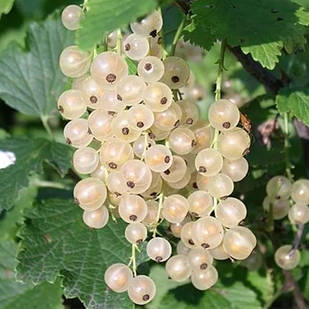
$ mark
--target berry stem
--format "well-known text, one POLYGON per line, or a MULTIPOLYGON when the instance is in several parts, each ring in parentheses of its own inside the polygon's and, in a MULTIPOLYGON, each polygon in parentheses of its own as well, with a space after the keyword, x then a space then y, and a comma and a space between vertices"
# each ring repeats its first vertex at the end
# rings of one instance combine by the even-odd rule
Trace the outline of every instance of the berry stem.
POLYGON ((304 229, 304 224, 299 224, 298 227, 298 229, 293 242, 292 247, 288 254, 291 256, 293 255, 293 254, 298 248, 300 244, 304 229))
POLYGON ((88 0, 84 0, 83 4, 82 5, 82 10, 83 12, 88 11, 88 0))
POLYGON ((224 66, 224 58, 226 46, 226 39, 222 40, 221 45, 219 58, 217 64, 218 62, 218 69, 216 82, 215 99, 217 101, 221 99, 221 89, 223 76, 224 66))
POLYGON ((214 137, 210 147, 211 148, 217 149, 217 142, 219 134, 219 130, 215 129, 214 133, 214 137))
POLYGON ((292 165, 290 159, 290 155, 289 150, 290 146, 289 137, 289 116, 287 112, 283 114, 284 122, 284 129, 283 127, 284 135, 284 146, 285 156, 286 174, 287 176, 290 181, 293 181, 293 175, 291 171, 292 165))
POLYGON ((266 231, 271 232, 274 230, 274 225, 273 208, 273 198, 270 202, 269 206, 268 217, 267 215, 266 231))
POLYGON ((173 89, 172 91, 173 93, 173 97, 175 102, 179 101, 178 100, 178 94, 177 89, 173 89))
POLYGON ((121 45, 122 41, 122 36, 121 29, 118 29, 117 32, 117 39, 116 50, 119 55, 121 55, 122 51, 121 45))
MULTIPOLYGON (((224 66, 224 59, 226 47, 226 41, 225 39, 221 41, 220 53, 219 58, 217 62, 218 63, 218 67, 216 83, 215 97, 215 101, 217 101, 221 99, 221 92, 223 76, 224 66)), ((219 134, 219 132, 216 128, 215 130, 214 134, 214 138, 211 145, 211 148, 217 149, 217 142, 219 134)))
POLYGON ((157 213, 156 220, 154 227, 153 234, 153 238, 156 237, 157 232, 157 228, 159 225, 160 216, 161 210, 163 206, 163 199, 164 197, 162 192, 159 196, 159 204, 157 213))
POLYGON ((147 137, 148 139, 148 134, 146 133, 144 133, 144 148, 143 153, 141 159, 143 162, 145 159, 146 152, 148 148, 148 146, 147 148, 148 142, 147 137))
POLYGON ((218 199, 214 197, 213 198, 213 207, 212 207, 210 212, 209 215, 214 211, 215 211, 216 208, 218 204, 218 199))
POLYGON ((49 125, 48 121, 48 117, 46 116, 41 116, 41 120, 43 125, 49 136, 51 140, 55 140, 54 139, 53 133, 49 125))
POLYGON ((170 56, 174 56, 175 54, 176 47, 179 40, 182 34, 183 28, 184 30, 185 23, 187 18, 185 14, 180 24, 179 25, 173 40, 170 53, 170 56))
POLYGON ((132 264, 132 271, 135 278, 137 274, 136 269, 137 269, 136 262, 136 248, 137 248, 136 244, 132 244, 131 249, 131 256, 129 264, 130 267, 132 264))

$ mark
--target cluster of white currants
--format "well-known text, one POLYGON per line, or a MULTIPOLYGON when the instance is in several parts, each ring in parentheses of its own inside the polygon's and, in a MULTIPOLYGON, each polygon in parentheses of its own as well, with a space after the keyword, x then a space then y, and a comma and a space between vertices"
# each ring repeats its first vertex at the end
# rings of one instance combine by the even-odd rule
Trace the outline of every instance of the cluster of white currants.
MULTIPOLYGON (((305 179, 300 179, 292 183, 289 179, 283 176, 275 176, 268 181, 266 188, 267 195, 264 200, 263 207, 266 212, 272 211, 273 220, 280 220, 288 216, 291 223, 296 225, 305 224, 309 221, 309 180, 305 179)), ((283 245, 276 250, 275 255, 275 261, 277 265, 283 269, 289 270, 295 268, 300 261, 300 254, 299 250, 291 245, 283 245)))
MULTIPOLYGON (((249 151, 250 139, 246 131, 237 126, 240 116, 238 108, 227 100, 220 100, 212 104, 209 111, 209 122, 200 119, 199 110, 192 94, 192 77, 188 64, 181 57, 169 56, 163 60, 159 34, 162 27, 162 16, 157 10, 140 21, 131 24, 132 33, 122 40, 122 54, 112 51, 114 33, 107 43, 109 50, 93 56, 73 46, 67 47, 60 56, 60 69, 67 76, 73 78, 72 89, 66 91, 59 97, 58 108, 63 117, 70 120, 65 126, 64 133, 66 141, 76 149, 73 158, 73 165, 77 174, 91 174, 77 183, 74 189, 75 202, 84 210, 83 221, 91 228, 102 228, 107 224, 110 213, 128 223, 124 236, 135 247, 147 238, 147 232, 152 231, 153 238, 147 243, 147 255, 156 262, 166 262, 166 271, 171 279, 180 282, 190 278, 197 289, 205 290, 214 285, 218 278, 217 270, 212 264, 214 259, 225 259, 230 258, 242 260, 248 257, 256 245, 256 238, 248 228, 238 225, 246 216, 246 207, 240 200, 229 196, 233 192, 234 183, 244 178, 248 170, 248 163, 243 156, 249 151), (172 248, 168 240, 157 236, 157 227, 164 219, 170 224, 170 230, 175 237, 181 238, 177 247, 178 254, 171 258, 172 248), (137 62, 137 75, 129 75, 125 56, 137 62), (183 92, 191 93, 186 99, 181 98, 183 92)), ((136 304, 145 304, 153 299, 156 289, 152 279, 146 276, 138 275, 125 264, 114 264, 105 271, 105 282, 115 292, 127 291, 130 298, 136 304)), ((62 14, 63 24, 69 29, 76 29, 82 12, 78 6, 68 6, 62 14)))

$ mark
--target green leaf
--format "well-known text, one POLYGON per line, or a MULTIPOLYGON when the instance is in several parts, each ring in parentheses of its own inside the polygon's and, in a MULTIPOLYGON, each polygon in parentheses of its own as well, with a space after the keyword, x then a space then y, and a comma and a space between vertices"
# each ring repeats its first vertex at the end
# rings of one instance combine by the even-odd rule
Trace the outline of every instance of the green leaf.
POLYGON ((62 292, 59 281, 54 284, 47 283, 43 283, 35 287, 32 283, 22 283, 16 281, 14 271, 16 264, 15 258, 17 249, 17 245, 11 240, 0 243, 0 305, 1 309, 40 309, 43 307, 47 309, 59 309, 63 308, 62 303, 62 292))
POLYGON ((181 285, 181 283, 178 283, 168 279, 168 276, 165 270, 165 266, 156 265, 151 268, 150 277, 154 280, 157 289, 155 298, 148 304, 146 306, 147 309, 159 309, 161 308, 162 300, 165 295, 169 290, 181 285))
MULTIPOLYGON (((28 217, 28 223, 20 235, 22 239, 21 246, 22 248, 18 256, 18 262, 17 270, 19 279, 36 283, 46 280, 52 283, 58 275, 63 276, 64 294, 68 297, 79 297, 87 308, 116 309, 123 309, 132 308, 132 304, 125 293, 117 294, 108 289, 104 282, 104 272, 111 264, 119 262, 127 264, 131 255, 131 249, 129 243, 125 240, 124 233, 126 224, 122 222, 115 223, 111 220, 103 229, 95 230, 88 228, 82 221, 82 210, 71 201, 67 200, 46 200, 32 210, 28 217)), ((138 253, 138 263, 146 261, 146 255, 143 247, 142 253, 138 253)))
POLYGON ((309 125, 309 90, 305 89, 282 89, 276 98, 277 107, 280 113, 290 112, 291 116, 295 116, 306 125, 309 125))
POLYGON ((279 62, 279 56, 281 55, 282 43, 282 42, 278 41, 280 42, 272 42, 263 44, 244 47, 242 47, 242 51, 246 54, 250 53, 253 59, 260 62, 262 66, 267 68, 270 69, 274 69, 275 65, 279 62))
POLYGON ((102 42, 104 35, 118 28, 121 28, 140 17, 154 10, 156 6, 156 1, 152 0, 142 1, 137 2, 134 0, 89 0, 87 3, 88 10, 84 18, 81 22, 81 28, 77 32, 77 44, 83 49, 90 49, 94 47, 96 43, 102 42))
POLYGON ((0 140, 0 152, 2 157, 1 164, 8 163, 0 168, 0 211, 4 209, 10 209, 13 205, 18 196, 20 189, 28 186, 30 174, 42 174, 43 170, 42 163, 45 161, 53 165, 63 176, 67 171, 71 164, 71 157, 72 151, 70 147, 66 145, 42 139, 33 139, 11 138, 10 139, 0 140))
POLYGON ((218 284, 217 292, 224 296, 224 297, 229 303, 231 308, 244 309, 242 308, 251 309, 255 309, 262 308, 261 303, 260 303, 254 290, 247 285, 242 282, 238 281, 236 282, 230 286, 226 286, 221 284, 218 284))
POLYGON ((1 14, 5 14, 9 13, 14 3, 14 0, 1 0, 0 3, 0 17, 1 19, 1 14))
POLYGON ((59 69, 59 55, 64 48, 72 43, 73 34, 63 28, 57 13, 51 16, 42 24, 35 23, 31 24, 28 37, 28 48, 25 52, 15 43, 11 44, 0 56, 0 97, 10 106, 25 114, 43 116, 48 117, 51 112, 56 110, 56 102, 58 97, 64 89, 66 79, 59 69))
POLYGON ((216 37, 212 34, 208 25, 203 23, 200 24, 193 19, 193 21, 185 28, 184 33, 184 39, 185 41, 189 41, 191 44, 200 46, 207 50, 210 50, 213 45, 216 41, 216 37))
POLYGON ((23 221, 23 216, 25 209, 30 208, 32 205, 35 198, 37 194, 37 187, 33 186, 28 187, 30 188, 25 188, 20 191, 18 198, 15 203, 13 208, 8 211, 6 211, 1 215, 0 226, 0 239, 5 239, 14 238, 16 234, 17 230, 17 224, 21 224, 23 221))
POLYGON ((129 58, 125 58, 126 61, 128 66, 129 74, 131 75, 135 75, 137 72, 137 63, 131 59, 129 58))
POLYGON ((158 309, 168 309, 172 308, 189 309, 198 309, 211 308, 220 309, 224 308, 229 309, 261 309, 271 295, 268 293, 270 288, 264 270, 260 268, 259 272, 251 272, 243 267, 233 265, 225 261, 223 262, 217 262, 216 265, 219 275, 219 281, 210 289, 206 291, 200 291, 194 288, 191 283, 174 288, 169 290, 162 300, 158 309))
POLYGON ((192 8, 194 29, 190 28, 185 37, 185 38, 208 49, 211 45, 208 42, 213 42, 217 39, 227 39, 228 44, 232 46, 241 46, 246 53, 251 53, 255 60, 259 61, 263 66, 269 69, 273 69, 278 60, 284 41, 292 39, 298 42, 305 34, 305 28, 301 24, 306 24, 307 17, 299 5, 288 0, 240 0, 236 2, 232 2, 229 0, 216 1, 218 0, 209 0, 206 4, 204 0, 197 0, 192 3, 192 8))
POLYGON ((213 289, 203 292, 196 289, 191 284, 187 284, 176 288, 168 292, 162 300, 161 304, 159 308, 162 309, 168 309, 172 308, 183 309, 202 309, 210 307, 214 309, 223 309, 221 308, 229 309, 233 308, 229 302, 221 295, 213 289))
POLYGON ((302 7, 302 8, 299 9, 296 14, 297 15, 299 19, 299 23, 303 25, 308 26, 309 24, 309 11, 302 7))

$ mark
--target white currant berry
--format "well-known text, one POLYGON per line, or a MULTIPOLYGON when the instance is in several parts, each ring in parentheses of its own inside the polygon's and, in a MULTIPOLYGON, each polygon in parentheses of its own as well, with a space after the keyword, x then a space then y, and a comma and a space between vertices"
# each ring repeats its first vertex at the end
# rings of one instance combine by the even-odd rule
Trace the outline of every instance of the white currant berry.
POLYGON ((108 287, 115 292, 120 293, 127 291, 131 281, 133 279, 133 275, 132 272, 128 266, 124 264, 121 263, 117 263, 112 265, 105 271, 104 280, 108 287))
POLYGON ((83 220, 85 224, 91 228, 100 229, 104 227, 108 222, 109 218, 109 214, 108 209, 104 206, 101 207, 93 211, 84 211, 83 216, 83 220))
POLYGON ((66 28, 69 30, 77 30, 80 26, 79 27, 80 20, 83 15, 82 8, 77 5, 68 5, 62 12, 61 19, 64 26, 66 28))
POLYGON ((146 249, 148 257, 153 260, 159 263, 168 260, 171 255, 172 251, 172 248, 170 244, 165 238, 159 237, 155 237, 150 240, 147 245, 146 249))

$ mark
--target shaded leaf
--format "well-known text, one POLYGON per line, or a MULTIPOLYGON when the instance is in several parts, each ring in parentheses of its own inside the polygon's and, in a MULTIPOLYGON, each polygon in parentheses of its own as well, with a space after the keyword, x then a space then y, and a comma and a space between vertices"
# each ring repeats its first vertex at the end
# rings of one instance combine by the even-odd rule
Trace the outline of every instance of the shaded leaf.
POLYGON ((30 208, 32 205, 37 193, 37 188, 34 186, 30 186, 29 188, 25 188, 20 191, 17 199, 13 207, 9 210, 1 214, 0 227, 0 239, 7 239, 14 238, 16 234, 17 230, 17 225, 23 223, 23 217, 25 209, 30 208))
POLYGON ((106 34, 118 28, 121 28, 140 17, 154 10, 156 6, 156 1, 152 0, 143 1, 139 1, 137 6, 136 0, 89 0, 87 3, 88 10, 84 18, 81 22, 81 28, 77 32, 77 44, 83 49, 90 49, 94 47, 96 43, 102 42, 103 39, 106 34))
POLYGON ((147 309, 159 309, 161 308, 162 300, 167 292, 171 289, 172 289, 182 284, 178 283, 168 279, 168 276, 165 270, 165 266, 156 265, 151 268, 150 277, 154 280, 157 289, 155 298, 148 304, 146 306, 147 309))
POLYGON ((193 19, 193 21, 185 28, 184 35, 184 39, 185 41, 189 41, 191 44, 200 46, 207 50, 210 50, 213 45, 216 41, 216 36, 211 33, 210 28, 207 24, 201 23, 199 23, 193 19))
POLYGON ((13 205, 18 196, 20 189, 28 186, 29 180, 29 175, 34 173, 39 174, 43 173, 42 163, 45 161, 53 165, 63 176, 67 171, 71 164, 71 159, 72 149, 66 145, 42 139, 9 138, 9 139, 0 140, 0 152, 2 156, 2 163, 6 163, 6 165, 2 165, 0 171, 0 181, 1 185, 0 190, 0 211, 4 209, 10 209, 13 205))
POLYGON ((276 98, 276 102, 278 110, 282 113, 289 112, 291 116, 295 116, 306 125, 309 125, 309 90, 303 89, 282 89, 276 98))

